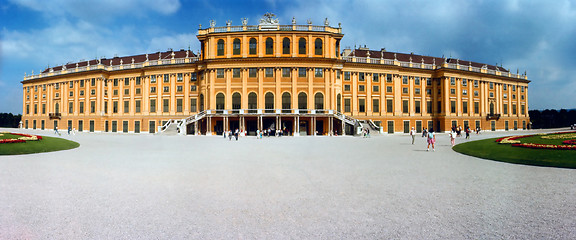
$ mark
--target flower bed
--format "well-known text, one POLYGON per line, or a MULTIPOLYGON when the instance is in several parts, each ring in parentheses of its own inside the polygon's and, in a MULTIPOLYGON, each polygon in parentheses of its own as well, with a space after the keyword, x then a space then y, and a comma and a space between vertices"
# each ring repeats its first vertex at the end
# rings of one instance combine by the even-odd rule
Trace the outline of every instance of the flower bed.
POLYGON ((5 134, 9 134, 13 135, 20 136, 18 139, 14 138, 0 139, 0 144, 5 143, 22 143, 28 141, 35 141, 42 140, 42 136, 32 135, 27 134, 15 133, 3 132, 2 136, 5 134))
MULTIPOLYGON (((522 143, 519 139, 535 136, 537 135, 523 135, 521 136, 512 136, 500 138, 495 141, 501 144, 510 144, 515 147, 520 147, 536 149, 543 149, 566 150, 576 150, 576 139, 572 139, 561 142, 566 145, 556 144, 550 144, 528 143, 522 143)), ((556 140, 576 137, 576 132, 572 131, 567 132, 560 132, 548 134, 537 134, 542 135, 541 139, 556 140)))

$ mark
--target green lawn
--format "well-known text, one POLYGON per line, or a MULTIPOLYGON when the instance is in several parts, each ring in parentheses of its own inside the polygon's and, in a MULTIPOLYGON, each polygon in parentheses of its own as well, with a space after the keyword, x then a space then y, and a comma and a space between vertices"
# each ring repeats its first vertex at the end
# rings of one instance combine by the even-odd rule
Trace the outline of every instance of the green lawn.
MULTIPOLYGON (((42 136, 43 139, 38 141, 28 141, 24 143, 4 143, 0 144, 0 155, 7 155, 30 154, 35 153, 56 151, 76 148, 80 146, 79 143, 64 139, 60 138, 42 136)), ((1 133, 4 135, 0 137, 0 139, 13 138, 18 138, 22 136, 1 133)))
MULTIPOLYGON (((572 168, 576 169, 576 150, 561 150, 539 149, 532 149, 520 147, 514 147, 510 144, 500 144, 494 141, 499 138, 488 139, 468 142, 456 145, 452 148, 457 152, 464 154, 481 158, 505 162, 512 163, 529 165, 553 167, 568 168, 572 168)), ((556 140, 542 139, 540 135, 530 137, 517 139, 524 143, 557 144, 561 144, 566 139, 556 140)))

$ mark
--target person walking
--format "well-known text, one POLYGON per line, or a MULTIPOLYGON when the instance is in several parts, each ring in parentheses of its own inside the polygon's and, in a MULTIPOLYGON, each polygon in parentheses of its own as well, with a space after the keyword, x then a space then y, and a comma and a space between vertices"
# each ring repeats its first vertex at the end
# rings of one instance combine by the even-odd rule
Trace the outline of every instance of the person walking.
POLYGON ((452 130, 449 134, 450 136, 451 146, 453 147, 455 144, 455 140, 457 136, 457 133, 453 131, 452 130))
POLYGON ((67 131, 67 132, 69 136, 72 130, 72 128, 69 124, 67 131))
POLYGON ((470 131, 471 131, 469 126, 466 126, 465 131, 466 135, 466 139, 469 139, 470 137, 470 131))
POLYGON ((427 128, 424 128, 422 132, 422 137, 427 137, 427 132, 428 134, 427 128))
POLYGON ((239 130, 237 129, 236 129, 234 134, 235 136, 235 140, 238 141, 239 134, 239 130))
POLYGON ((232 134, 231 130, 228 130, 227 133, 229 140, 230 142, 232 138, 232 134))
POLYGON ((414 145, 415 138, 416 132, 414 127, 412 127, 410 133, 410 134, 412 141, 412 145, 414 145))
POLYGON ((434 152, 435 150, 435 134, 433 130, 434 129, 430 129, 429 134, 428 132, 427 140, 428 144, 426 152, 427 150, 428 152, 431 144, 434 152))
POLYGON ((57 133, 57 135, 61 136, 61 135, 58 130, 58 126, 56 124, 54 128, 55 134, 56 135, 57 133))

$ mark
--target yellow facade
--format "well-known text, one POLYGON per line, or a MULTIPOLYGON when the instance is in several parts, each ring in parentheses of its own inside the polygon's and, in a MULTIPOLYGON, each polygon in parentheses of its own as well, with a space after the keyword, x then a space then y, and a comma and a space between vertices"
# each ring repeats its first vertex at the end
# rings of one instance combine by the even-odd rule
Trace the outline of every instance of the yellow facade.
POLYGON ((384 133, 406 132, 409 127, 433 128, 437 131, 446 131, 453 125, 479 127, 485 130, 501 130, 528 127, 528 81, 525 75, 512 74, 503 68, 458 60, 370 50, 361 48, 341 51, 340 42, 343 36, 341 28, 309 25, 280 25, 268 16, 260 25, 215 27, 200 29, 198 33, 201 49, 199 56, 189 51, 183 50, 107 59, 99 59, 51 68, 38 75, 26 76, 23 82, 23 127, 53 129, 56 123, 61 130, 70 126, 78 130, 100 132, 155 132, 166 129, 173 121, 181 134, 219 134, 223 131, 241 129, 253 134, 256 130, 271 129, 282 129, 289 135, 340 134, 353 134, 358 126, 371 127, 381 126, 384 133))

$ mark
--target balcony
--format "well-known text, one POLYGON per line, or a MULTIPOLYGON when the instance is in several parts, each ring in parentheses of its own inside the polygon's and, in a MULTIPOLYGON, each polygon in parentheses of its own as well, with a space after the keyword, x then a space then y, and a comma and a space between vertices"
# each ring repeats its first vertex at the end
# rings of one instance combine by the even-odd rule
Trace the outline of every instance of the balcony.
POLYGON ((499 120, 499 119, 501 116, 501 114, 488 114, 486 118, 488 120, 499 120))
POLYGON ((61 119, 61 113, 49 113, 49 119, 51 120, 56 119, 60 120, 58 119, 61 119))

